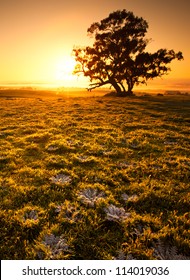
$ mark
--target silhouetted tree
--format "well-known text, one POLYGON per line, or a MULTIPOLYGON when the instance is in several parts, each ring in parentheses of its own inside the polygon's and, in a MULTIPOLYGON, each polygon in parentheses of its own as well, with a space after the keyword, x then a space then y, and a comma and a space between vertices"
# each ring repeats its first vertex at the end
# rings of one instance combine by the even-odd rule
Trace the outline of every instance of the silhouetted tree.
POLYGON ((167 65, 174 59, 182 60, 183 56, 181 52, 175 53, 173 50, 161 49, 154 53, 145 52, 145 48, 149 42, 145 37, 148 27, 148 23, 141 17, 137 17, 131 12, 125 10, 113 12, 106 18, 99 22, 93 23, 87 31, 90 36, 94 38, 93 46, 79 47, 73 49, 73 53, 76 61, 78 62, 73 73, 78 74, 82 73, 85 76, 90 78, 89 89, 93 89, 104 85, 109 84, 114 87, 118 95, 131 95, 134 84, 146 83, 147 80, 162 76, 167 73, 170 69, 167 65), (127 92, 125 86, 127 85, 128 89, 127 92))

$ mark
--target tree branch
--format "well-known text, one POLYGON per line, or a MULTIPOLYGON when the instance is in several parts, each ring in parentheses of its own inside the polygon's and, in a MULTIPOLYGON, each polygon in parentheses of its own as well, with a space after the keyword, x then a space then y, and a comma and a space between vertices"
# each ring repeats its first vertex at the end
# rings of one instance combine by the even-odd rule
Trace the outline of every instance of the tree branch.
POLYGON ((92 91, 90 90, 94 89, 98 87, 102 87, 101 86, 111 83, 110 82, 108 79, 107 81, 94 83, 90 84, 88 88, 87 89, 88 91, 92 91))

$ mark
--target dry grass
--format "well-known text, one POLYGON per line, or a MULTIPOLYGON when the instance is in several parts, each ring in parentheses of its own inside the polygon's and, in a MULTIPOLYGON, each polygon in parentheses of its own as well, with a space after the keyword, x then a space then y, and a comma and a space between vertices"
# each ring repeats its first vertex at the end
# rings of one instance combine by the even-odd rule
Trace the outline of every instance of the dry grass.
POLYGON ((189 258, 190 246, 190 217, 189 213, 190 187, 190 137, 189 133, 190 113, 190 96, 146 96, 126 98, 103 97, 100 93, 87 97, 70 97, 60 94, 28 91, 12 92, 1 91, 0 96, 0 195, 1 199, 0 210, 0 245, 1 259, 117 259, 120 254, 124 258, 146 259, 167 258, 189 258))

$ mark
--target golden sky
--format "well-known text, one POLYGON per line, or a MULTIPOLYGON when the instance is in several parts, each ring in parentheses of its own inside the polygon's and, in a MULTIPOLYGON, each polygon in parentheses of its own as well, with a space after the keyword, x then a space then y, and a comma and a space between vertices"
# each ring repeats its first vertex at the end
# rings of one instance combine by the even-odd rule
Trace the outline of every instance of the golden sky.
MULTIPOLYGON (((148 48, 148 50, 153 52, 160 48, 174 49, 176 51, 182 51, 184 55, 184 61, 176 61, 171 63, 172 70, 169 75, 165 76, 161 82, 169 83, 173 83, 174 87, 178 85, 190 85, 190 38, 189 34, 190 22, 190 1, 186 0, 161 0, 157 1, 149 0, 98 0, 94 1, 56 0, 0 0, 0 7, 0 84, 7 83, 37 82, 52 83, 62 86, 73 86, 79 87, 88 85, 87 81, 81 78, 73 77, 71 75, 73 64, 70 54, 74 45, 81 46, 92 44, 91 40, 87 36, 87 29, 93 22, 98 21, 108 16, 109 13, 119 9, 125 9, 133 12, 137 16, 141 16, 149 22, 149 27, 147 37, 153 39, 148 48)), ((157 78, 156 83, 160 82, 157 78)))

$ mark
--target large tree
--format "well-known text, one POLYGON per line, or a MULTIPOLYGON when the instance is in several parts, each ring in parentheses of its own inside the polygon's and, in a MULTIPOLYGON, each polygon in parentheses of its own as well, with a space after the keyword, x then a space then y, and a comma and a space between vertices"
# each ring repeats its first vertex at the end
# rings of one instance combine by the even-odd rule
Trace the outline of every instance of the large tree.
POLYGON ((148 23, 141 17, 137 17, 131 12, 125 10, 112 12, 107 18, 92 24, 88 30, 88 34, 95 40, 92 46, 82 47, 77 47, 72 50, 77 64, 74 71, 75 74, 82 74, 86 77, 90 78, 89 90, 105 85, 110 84, 116 91, 118 95, 131 95, 135 84, 145 83, 149 80, 167 73, 170 69, 167 65, 174 59, 182 60, 183 56, 181 52, 175 53, 173 50, 161 49, 154 53, 145 52, 145 49, 149 41, 145 36, 148 28, 148 23))

